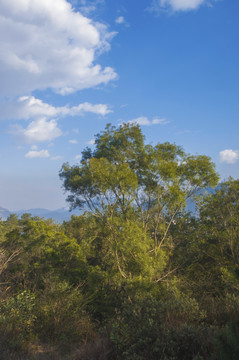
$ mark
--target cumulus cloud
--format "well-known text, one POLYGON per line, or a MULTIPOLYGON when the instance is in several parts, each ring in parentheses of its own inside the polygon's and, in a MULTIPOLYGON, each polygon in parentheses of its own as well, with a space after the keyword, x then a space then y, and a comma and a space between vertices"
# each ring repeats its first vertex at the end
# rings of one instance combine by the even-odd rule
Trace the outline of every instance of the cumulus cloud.
MULTIPOLYGON (((1 110, 0 119, 19 120, 31 120, 29 125, 13 125, 10 130, 21 142, 32 144, 40 142, 51 141, 63 134, 59 127, 56 120, 68 116, 82 116, 87 112, 102 116, 112 112, 106 104, 93 104, 86 102, 73 106, 53 106, 31 95, 33 91, 49 89, 62 95, 108 83, 117 76, 113 68, 107 66, 102 68, 97 59, 101 53, 110 49, 110 42, 114 34, 108 31, 107 26, 101 23, 97 23, 90 19, 88 15, 83 15, 80 10, 82 6, 87 6, 88 1, 62 0, 9 0, 0 2, 0 44, 1 48, 0 57, 0 104, 1 110)), ((93 0, 90 5, 95 6, 103 0, 93 0)))
POLYGON ((58 137, 62 135, 62 132, 58 127, 56 120, 49 120, 49 121, 45 118, 40 118, 40 119, 33 121, 25 128, 21 126, 16 125, 11 128, 10 132, 22 142, 30 144, 33 144, 38 142, 42 142, 51 141, 58 137))
POLYGON ((26 159, 27 158, 46 158, 50 157, 49 151, 47 150, 42 150, 38 151, 32 150, 25 154, 26 159))
POLYGON ((128 123, 133 124, 137 124, 141 126, 149 126, 159 124, 166 124, 169 122, 164 118, 154 118, 151 120, 147 117, 139 117, 128 121, 128 123))
POLYGON ((154 0, 150 8, 150 10, 158 12, 164 9, 170 9, 174 11, 187 11, 194 10, 198 8, 202 5, 204 4, 210 5, 214 0, 154 0))
POLYGON ((57 124, 57 118, 68 116, 82 116, 87 112, 103 116, 111 112, 106 104, 92 104, 87 102, 71 107, 67 106, 59 107, 55 107, 38 99, 33 96, 25 96, 19 98, 16 102, 10 101, 2 105, 1 110, 0 119, 10 119, 18 120, 22 119, 27 120, 34 120, 25 128, 18 125, 12 126, 10 132, 16 136, 22 141, 28 143, 32 143, 46 141, 50 141, 62 135, 62 133, 57 124), (49 119, 53 117, 53 119, 49 119))
POLYGON ((219 153, 220 161, 223 162, 230 164, 234 164, 239 158, 239 150, 225 149, 219 153))
POLYGON ((94 87, 100 84, 105 84, 116 78, 116 73, 110 66, 103 68, 96 62, 98 54, 109 49, 112 36, 105 25, 94 22, 73 9, 70 3, 65 0, 56 0, 52 1, 46 0, 9 0, 0 2, 0 76, 1 80, 0 91, 0 96, 20 96, 24 94, 29 95, 32 91, 50 88, 57 93, 66 94, 79 90, 94 87))
POLYGON ((22 119, 27 120, 35 118, 43 117, 48 118, 56 117, 75 116, 81 116, 88 112, 93 113, 97 115, 104 116, 112 112, 106 104, 93 104, 85 102, 76 106, 70 107, 69 106, 55 107, 38 99, 33 96, 22 96, 16 101, 11 100, 1 105, 1 110, 0 119, 5 120, 9 119, 13 120, 22 119))
POLYGON ((87 144, 90 145, 94 145, 95 143, 95 139, 92 139, 88 141, 87 144))
POLYGON ((74 139, 71 139, 70 138, 69 143, 74 144, 78 144, 78 141, 74 139))

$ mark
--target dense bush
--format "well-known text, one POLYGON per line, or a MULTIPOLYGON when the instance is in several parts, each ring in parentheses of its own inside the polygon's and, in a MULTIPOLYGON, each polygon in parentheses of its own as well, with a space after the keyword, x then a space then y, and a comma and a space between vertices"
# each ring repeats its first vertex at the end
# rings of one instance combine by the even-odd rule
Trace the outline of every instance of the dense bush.
POLYGON ((38 308, 35 328, 39 337, 42 341, 54 344, 57 344, 64 347, 70 347, 75 343, 84 343, 90 340, 94 335, 93 327, 89 316, 85 310, 86 301, 79 288, 74 288, 65 282, 62 282, 58 279, 48 279, 44 292, 38 294, 38 299, 36 303, 38 308))
POLYGON ((34 339, 34 335, 33 331, 36 319, 35 299, 35 295, 28 291, 24 291, 14 296, 7 297, 1 301, 0 306, 0 326, 1 340, 0 347, 4 348, 9 347, 13 349, 22 349, 26 346, 28 342, 34 339))
POLYGON ((229 324, 222 329, 218 335, 216 339, 216 359, 219 360, 235 360, 239 359, 239 323, 237 322, 231 322, 233 323, 229 324))
POLYGON ((203 325, 202 320, 204 315, 199 311, 197 303, 192 299, 185 299, 171 295, 171 299, 164 297, 163 299, 152 297, 148 297, 136 303, 129 302, 123 306, 122 313, 118 314, 117 322, 114 323, 111 334, 111 338, 117 349, 119 359, 132 360, 139 360, 143 359, 156 360, 158 359, 171 360, 181 359, 190 360, 202 357, 205 358, 211 353, 213 346, 213 336, 216 329, 203 325))

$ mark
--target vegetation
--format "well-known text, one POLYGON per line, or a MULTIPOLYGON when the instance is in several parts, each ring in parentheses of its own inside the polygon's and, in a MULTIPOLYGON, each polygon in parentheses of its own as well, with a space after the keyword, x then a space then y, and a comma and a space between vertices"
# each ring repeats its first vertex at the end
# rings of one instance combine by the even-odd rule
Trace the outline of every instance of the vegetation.
POLYGON ((239 180, 230 179, 208 194, 206 189, 217 186, 218 180, 214 165, 207 156, 192 156, 185 153, 182 148, 170 143, 146 145, 139 126, 125 124, 117 128, 108 125, 102 133, 96 135, 95 148, 93 152, 88 148, 82 153, 81 165, 63 164, 60 174, 71 207, 84 209, 81 216, 72 216, 71 220, 60 225, 54 222, 25 214, 21 219, 11 215, 6 221, 0 221, 0 350, 3 359, 59 359, 88 360, 93 359, 144 360, 196 360, 237 359, 239 352, 238 344, 239 286, 239 180), (186 212, 187 201, 191 198, 197 203, 197 214, 186 212))

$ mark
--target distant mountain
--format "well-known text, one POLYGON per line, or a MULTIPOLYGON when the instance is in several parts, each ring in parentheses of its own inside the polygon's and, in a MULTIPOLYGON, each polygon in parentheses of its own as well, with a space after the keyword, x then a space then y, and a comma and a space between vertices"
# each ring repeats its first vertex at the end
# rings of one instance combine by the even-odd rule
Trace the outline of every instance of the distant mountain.
POLYGON ((0 207, 0 218, 2 218, 2 220, 6 220, 10 215, 12 213, 8 210, 2 207, 0 207))
POLYGON ((37 216, 41 218, 49 219, 53 219, 55 221, 59 223, 70 220, 72 214, 73 215, 79 215, 83 213, 79 210, 75 210, 71 212, 68 209, 62 208, 54 210, 50 210, 42 208, 30 209, 15 211, 10 211, 4 208, 0 207, 0 217, 2 220, 6 220, 11 214, 15 214, 19 217, 26 213, 30 214, 33 216, 37 216))

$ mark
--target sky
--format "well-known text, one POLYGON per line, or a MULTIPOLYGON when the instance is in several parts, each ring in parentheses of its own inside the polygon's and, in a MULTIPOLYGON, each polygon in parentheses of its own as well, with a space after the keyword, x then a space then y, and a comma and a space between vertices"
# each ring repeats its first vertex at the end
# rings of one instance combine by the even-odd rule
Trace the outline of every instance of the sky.
POLYGON ((182 146, 186 153, 210 156, 222 181, 230 177, 239 178, 239 49, 238 45, 239 33, 239 2, 234 0, 54 0, 0 0, 0 161, 1 165, 0 188, 0 206, 12 210, 43 207, 51 210, 67 206, 59 174, 62 164, 67 161, 72 165, 79 164, 82 150, 88 146, 94 148, 94 135, 104 130, 107 123, 118 126, 124 122, 135 122, 140 125, 147 143, 153 144, 168 141, 182 146))

